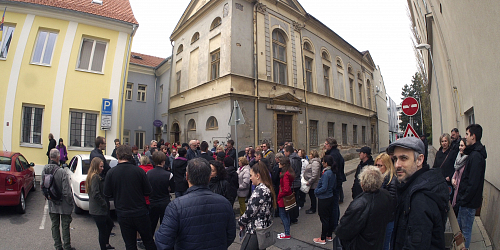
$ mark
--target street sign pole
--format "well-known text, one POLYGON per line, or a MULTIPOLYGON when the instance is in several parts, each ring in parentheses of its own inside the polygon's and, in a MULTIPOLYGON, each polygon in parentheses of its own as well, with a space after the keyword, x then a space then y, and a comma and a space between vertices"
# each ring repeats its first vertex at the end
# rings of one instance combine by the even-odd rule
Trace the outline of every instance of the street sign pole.
POLYGON ((236 101, 234 101, 234 105, 235 123, 235 143, 236 149, 235 147, 236 153, 237 156, 238 154, 238 139, 237 130, 237 126, 239 122, 238 107, 238 102, 236 101))

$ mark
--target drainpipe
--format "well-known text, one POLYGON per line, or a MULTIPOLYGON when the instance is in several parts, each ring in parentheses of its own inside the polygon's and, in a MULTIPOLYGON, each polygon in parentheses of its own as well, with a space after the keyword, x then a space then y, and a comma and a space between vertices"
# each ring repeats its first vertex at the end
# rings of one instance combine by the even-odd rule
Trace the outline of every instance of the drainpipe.
POLYGON ((128 67, 130 56, 131 45, 132 39, 139 25, 133 24, 132 32, 130 36, 129 35, 129 39, 127 47, 126 61, 125 68, 123 74, 123 82, 122 91, 120 99, 120 105, 119 122, 118 137, 121 142, 122 140, 122 129, 123 109, 124 104, 123 101, 125 93, 126 81, 128 67))
MULTIPOLYGON (((170 104, 171 88, 170 88, 172 81, 173 73, 176 73, 172 71, 175 69, 173 68, 174 48, 173 41, 171 40, 172 51, 170 59, 170 65, 171 63, 170 70, 170 78, 169 82, 170 82, 169 86, 169 90, 167 106, 167 136, 170 137, 170 130, 169 132, 170 126, 170 122, 169 124, 170 118, 170 114, 169 110, 170 104)), ((169 61, 165 62, 168 63, 168 62, 169 61)), ((175 143, 174 141, 173 143, 175 143)), ((175 138, 174 139, 175 141, 175 138)))
POLYGON ((253 36, 254 48, 254 99, 254 117, 255 122, 254 127, 254 145, 257 145, 259 141, 259 121, 258 116, 259 118, 258 102, 259 98, 258 87, 258 69, 257 48, 257 5, 261 2, 257 1, 256 1, 254 5, 254 14, 253 18, 254 24, 253 36))
MULTIPOLYGON (((154 120, 156 120, 156 106, 158 105, 157 102, 157 81, 156 68, 152 69, 154 70, 155 82, 154 80, 155 87, 154 98, 153 115, 154 120)), ((156 129, 155 125, 153 123, 153 135, 155 135, 156 129)), ((161 127, 160 129, 160 139, 161 137, 161 127)), ((158 140, 157 140, 156 136, 154 136, 155 140, 160 141, 158 140)))
POLYGON ((306 80, 305 71, 305 58, 303 49, 302 30, 301 28, 300 30, 300 46, 302 61, 303 81, 304 93, 305 107, 306 127, 306 152, 309 152, 310 143, 308 139, 309 137, 309 124, 308 109, 308 105, 307 92, 306 83, 305 78, 306 80))

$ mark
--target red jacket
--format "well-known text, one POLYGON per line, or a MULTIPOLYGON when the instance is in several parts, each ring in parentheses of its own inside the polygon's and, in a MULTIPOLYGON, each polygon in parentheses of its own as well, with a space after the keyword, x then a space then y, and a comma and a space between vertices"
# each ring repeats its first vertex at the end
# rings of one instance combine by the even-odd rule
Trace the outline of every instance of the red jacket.
MULTIPOLYGON (((155 167, 151 164, 146 164, 148 165, 140 165, 139 167, 145 171, 146 173, 150 170, 154 168, 155 167)), ((149 196, 145 196, 145 200, 147 205, 150 205, 149 196)))
POLYGON ((283 197, 291 195, 293 192, 291 188, 294 178, 292 177, 288 171, 287 171, 280 180, 280 188, 278 196, 277 201, 279 207, 285 207, 283 199, 283 197))

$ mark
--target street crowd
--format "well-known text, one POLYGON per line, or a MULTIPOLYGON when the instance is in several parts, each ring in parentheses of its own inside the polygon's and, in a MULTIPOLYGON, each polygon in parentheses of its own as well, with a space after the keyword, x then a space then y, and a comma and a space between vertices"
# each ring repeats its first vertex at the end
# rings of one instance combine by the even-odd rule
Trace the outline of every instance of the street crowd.
MULTIPOLYGON (((284 231, 276 235, 277 240, 288 240, 292 235, 290 224, 299 223, 299 210, 305 209, 307 195, 310 201, 306 214, 318 214, 321 222, 321 234, 311 242, 323 244, 332 240, 339 249, 445 249, 445 227, 449 210, 453 208, 469 248, 474 217, 481 205, 486 161, 486 148, 481 144, 482 126, 474 123, 466 128, 464 139, 456 128, 440 137, 440 147, 432 167, 427 164, 427 143, 425 138, 407 137, 392 142, 385 152, 372 157, 372 149, 366 146, 358 149, 360 160, 352 187, 352 201, 341 219, 339 206, 344 200, 343 184, 346 180, 344 169, 345 162, 335 138, 326 138, 322 150, 305 151, 294 147, 293 142, 281 142, 275 152, 267 142, 237 153, 233 141, 228 139, 226 147, 214 141, 211 150, 207 141, 192 140, 188 143, 172 143, 153 140, 141 155, 136 146, 121 145, 119 140, 114 141, 116 147, 112 154, 119 162, 111 169, 103 155, 107 143, 104 137, 96 137, 95 148, 90 155, 91 162, 84 188, 89 195, 89 213, 95 221, 100 249, 115 249, 108 243, 114 224, 110 216, 109 199, 113 199, 119 225, 126 249, 227 249, 236 237, 237 228, 240 228, 241 249, 264 249, 270 246, 269 235, 258 232, 269 232, 275 217, 280 217, 284 231), (239 206, 239 218, 236 224, 233 206, 237 199, 239 206)), ((72 249, 69 228, 72 219, 73 199, 68 177, 64 171, 56 171, 67 159, 61 138, 59 145, 48 151, 49 163, 43 168, 41 185, 53 178, 55 187, 62 195, 61 199, 49 199, 49 212, 52 223, 52 233, 55 249, 72 249)))

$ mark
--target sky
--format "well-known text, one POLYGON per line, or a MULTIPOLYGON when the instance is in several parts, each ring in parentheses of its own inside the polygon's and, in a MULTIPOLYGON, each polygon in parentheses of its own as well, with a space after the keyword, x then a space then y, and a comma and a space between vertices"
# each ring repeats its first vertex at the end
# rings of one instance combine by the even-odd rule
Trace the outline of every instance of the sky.
MULTIPOLYGON (((410 21, 407 15, 407 1, 395 0, 301 0, 300 3, 305 10, 335 32, 359 51, 369 50, 373 60, 380 68, 388 95, 397 103, 401 102, 402 87, 406 84, 411 84, 412 77, 417 71, 416 63, 411 41, 410 21)), ((129 0, 135 16, 139 23, 139 28, 135 35, 132 47, 133 52, 165 58, 171 55, 172 49, 169 37, 189 3, 189 0, 129 0)))

